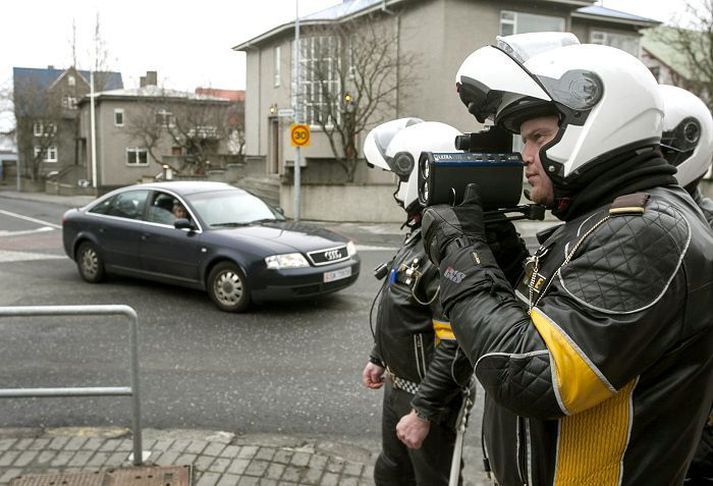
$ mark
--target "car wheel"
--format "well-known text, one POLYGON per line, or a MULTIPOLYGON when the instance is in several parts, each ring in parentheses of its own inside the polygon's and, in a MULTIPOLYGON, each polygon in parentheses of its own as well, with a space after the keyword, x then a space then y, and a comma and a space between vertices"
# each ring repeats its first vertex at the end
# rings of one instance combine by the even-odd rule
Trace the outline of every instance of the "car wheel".
POLYGON ((221 310, 229 312, 243 312, 250 304, 249 290, 247 285, 245 276, 238 266, 230 262, 223 262, 215 266, 211 271, 208 278, 208 291, 210 296, 213 301, 221 310))
POLYGON ((76 256, 76 260, 80 276, 86 281, 92 283, 97 283, 104 279, 105 275, 105 272, 103 260, 96 246, 92 242, 85 241, 78 248, 76 256))

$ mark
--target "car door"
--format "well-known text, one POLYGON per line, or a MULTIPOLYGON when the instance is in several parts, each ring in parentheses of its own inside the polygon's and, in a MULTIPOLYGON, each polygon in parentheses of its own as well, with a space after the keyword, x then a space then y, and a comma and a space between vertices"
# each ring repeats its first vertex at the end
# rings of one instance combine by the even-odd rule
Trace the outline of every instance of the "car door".
POLYGON ((108 268, 114 270, 135 272, 140 270, 139 243, 142 228, 144 224, 142 218, 149 191, 144 189, 124 191, 93 207, 89 212, 94 218, 92 222, 93 232, 108 268))
POLYGON ((145 218, 146 222, 141 233, 139 248, 142 272, 146 273, 155 278, 167 279, 186 284, 193 284, 200 281, 199 266, 203 254, 202 247, 202 234, 197 226, 194 230, 178 229, 173 226, 175 217, 169 208, 175 208, 177 203, 187 207, 179 197, 171 193, 160 191, 154 191, 150 194, 145 218))

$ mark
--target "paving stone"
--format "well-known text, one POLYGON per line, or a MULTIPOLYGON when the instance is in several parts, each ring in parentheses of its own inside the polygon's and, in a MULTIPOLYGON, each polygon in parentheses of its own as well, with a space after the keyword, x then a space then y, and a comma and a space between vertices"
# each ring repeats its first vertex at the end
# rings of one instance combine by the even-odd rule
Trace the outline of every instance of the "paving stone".
POLYGON ((330 458, 326 466, 326 470, 329 472, 335 473, 339 473, 343 470, 344 466, 344 461, 342 460, 337 459, 333 458, 330 458))
POLYGON ((70 460, 67 466, 74 467, 85 466, 93 455, 95 454, 94 451, 78 451, 70 460))
POLYGON ((172 450, 179 452, 183 452, 188 445, 189 445, 191 441, 186 439, 179 439, 174 441, 173 445, 171 447, 172 450))
POLYGON ((52 460, 51 465, 56 467, 63 466, 67 465, 71 459, 75 452, 71 451, 63 451, 58 453, 56 457, 52 460))
POLYGON ((101 467, 105 465, 111 455, 111 452, 97 452, 90 460, 87 464, 88 466, 97 467, 101 467))
POLYGON ((257 452, 254 457, 254 459, 264 460, 267 461, 271 461, 274 455, 276 450, 274 448, 266 447, 261 447, 257 452))
POLYGON ((57 454, 57 451, 46 450, 41 452, 40 453, 35 462, 36 464, 40 465, 49 464, 54 458, 57 454))
POLYGON ((266 473, 265 471, 264 477, 268 479, 273 479, 275 480, 280 479, 285 469, 285 465, 272 463, 268 467, 266 473))
POLYGON ((28 448, 30 450, 45 450, 51 441, 51 439, 47 438, 38 438, 33 441, 28 448))
POLYGON ((87 442, 87 438, 83 437, 73 437, 64 445, 63 449, 66 451, 76 451, 81 449, 82 445, 87 442))
POLYGON ((239 486, 258 486, 261 479, 253 477, 245 476, 239 480, 238 485, 239 486))
POLYGON ((287 465, 281 479, 281 480, 286 481, 290 481, 297 482, 300 480, 301 474, 304 469, 303 467, 291 466, 287 465))
POLYGON ((259 484, 261 486, 277 486, 277 481, 273 479, 261 478, 259 484))
POLYGON ((236 475, 228 474, 224 474, 226 475, 223 475, 217 486, 234 486, 238 484, 241 477, 236 475))
POLYGON ((226 448, 226 445, 221 443, 214 442, 209 444, 202 453, 209 456, 220 456, 222 451, 226 448))
MULTIPOLYGON (((209 470, 209 467, 216 458, 205 456, 199 457, 193 462, 194 470, 204 472, 209 470)), ((213 471, 216 472, 223 472, 221 471, 213 471)))
POLYGON ((257 452, 259 448, 255 446, 243 446, 238 453, 238 457, 242 459, 250 459, 254 457, 257 452))
POLYGON ((303 452, 295 452, 292 457, 291 462, 292 465, 299 466, 306 466, 309 462, 310 458, 310 454, 303 452))
POLYGON ((118 447, 122 440, 120 439, 109 439, 105 441, 99 449, 101 451, 107 451, 109 452, 116 451, 117 447, 118 447))
POLYGON ((9 483, 13 479, 21 475, 23 470, 19 469, 12 468, 5 471, 0 470, 0 483, 9 483))
POLYGON ((180 453, 172 450, 166 452, 157 458, 156 463, 158 465, 163 466, 176 465, 176 460, 179 456, 180 453))
POLYGON ((287 450, 281 449, 277 450, 272 460, 274 462, 284 464, 289 464, 293 454, 293 452, 287 450))
POLYGON ((240 450, 239 446, 232 445, 228 445, 220 454, 220 457, 233 458, 237 457, 240 450))
POLYGON ((185 453, 178 457, 178 458, 176 462, 177 464, 182 465, 186 464, 187 465, 194 464, 192 463, 196 460, 197 456, 196 454, 189 454, 185 453))
POLYGON ((7 451, 0 455, 0 466, 10 466, 20 454, 22 452, 14 450, 10 450, 12 451, 7 451))
POLYGON ((362 472, 364 466, 362 464, 350 462, 347 462, 344 467, 343 474, 354 476, 360 476, 362 472))
POLYGON ((105 441, 105 439, 93 438, 89 438, 86 443, 82 446, 82 449, 87 450, 97 451, 103 444, 105 441))
POLYGON ((116 449, 116 451, 125 451, 129 452, 133 451, 133 440, 129 439, 120 439, 120 441, 116 449))
POLYGON ((253 476, 262 477, 266 470, 269 465, 269 461, 257 460, 252 460, 245 471, 245 475, 253 476))
POLYGON ((26 451, 21 453, 21 455, 15 460, 13 465, 17 467, 24 467, 31 463, 36 456, 38 455, 38 451, 26 451))
POLYGON ((212 473, 204 473, 201 477, 199 481, 197 482, 196 486, 215 486, 218 482, 220 478, 220 474, 212 473))
POLYGON ((188 445, 184 450, 185 453, 194 454, 201 454, 207 446, 209 442, 201 440, 197 440, 195 441, 191 441, 188 445))
POLYGON ((4 451, 8 450, 16 443, 16 439, 1 439, 0 442, 0 451, 4 451))
POLYGON ((128 454, 124 450, 120 452, 113 452, 106 461, 105 465, 108 467, 118 467, 128 463, 128 454))
POLYGON ((324 470, 319 468, 310 468, 312 467, 306 469, 302 475, 301 482, 307 484, 311 485, 315 485, 319 484, 320 479, 324 473, 324 470))
POLYGON ((318 455, 314 454, 310 459, 309 464, 310 467, 315 468, 323 469, 326 465, 328 460, 328 456, 318 455))
POLYGON ((320 483, 321 486, 335 486, 339 485, 339 476, 338 474, 330 473, 325 473, 320 483))
POLYGON ((239 475, 242 475, 247 468, 250 462, 250 459, 234 459, 228 469, 228 473, 239 475))
POLYGON ((156 441, 151 448, 156 450, 159 451, 167 451, 170 449, 172 449, 172 445, 174 441, 171 439, 162 439, 156 441))
POLYGON ((231 462, 229 459, 223 458, 216 458, 213 462, 207 469, 212 472, 223 473, 226 471, 231 462))
POLYGON ((339 483, 340 485, 341 486, 358 486, 358 482, 359 482, 358 478, 354 477, 342 477, 339 483))
POLYGON ((154 449, 157 442, 157 440, 155 439, 151 439, 149 440, 142 440, 142 449, 145 450, 150 450, 154 449))

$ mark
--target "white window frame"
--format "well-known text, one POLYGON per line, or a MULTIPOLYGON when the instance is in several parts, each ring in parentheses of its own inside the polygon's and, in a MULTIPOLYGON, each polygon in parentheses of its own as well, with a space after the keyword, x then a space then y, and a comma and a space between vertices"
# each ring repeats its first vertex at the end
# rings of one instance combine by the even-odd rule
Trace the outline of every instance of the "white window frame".
MULTIPOLYGON (((330 92, 336 93, 335 100, 341 99, 342 88, 339 77, 339 71, 342 61, 340 40, 337 36, 307 36, 300 41, 300 81, 301 93, 296 94, 296 86, 292 85, 293 105, 301 107, 300 120, 315 128, 320 128, 315 116, 321 106, 328 103, 329 99, 324 100, 319 80, 314 79, 312 66, 317 62, 326 62, 329 75, 327 80, 330 92), (316 44, 322 44, 324 41, 329 43, 327 50, 331 55, 325 58, 315 59, 317 53, 316 44), (300 95, 301 101, 295 98, 300 95), (313 95, 316 91, 317 95, 313 95)), ((331 123, 324 124, 329 127, 331 123)), ((335 115, 339 116, 339 110, 335 115)))
POLYGON ((276 46, 274 49, 274 87, 281 87, 281 46, 276 46))
POLYGON ((148 155, 148 151, 144 148, 134 147, 126 147, 126 165, 130 167, 144 167, 149 165, 148 155), (144 154, 146 162, 144 163, 139 162, 140 158, 140 154, 144 154), (136 162, 131 162, 130 158, 132 153, 136 162))
POLYGON ((162 109, 155 113, 157 118, 156 123, 162 126, 167 127, 171 127, 175 126, 175 118, 172 112, 165 109, 162 109))
POLYGON ((512 34, 524 33, 519 31, 518 24, 518 16, 529 16, 556 19, 560 21, 561 25, 559 31, 564 33, 566 26, 565 18, 554 15, 547 15, 525 12, 521 12, 510 10, 501 10, 500 12, 499 35, 509 35, 503 33, 503 25, 511 25, 513 30, 512 34))
POLYGON ((78 101, 77 98, 69 95, 63 95, 62 98, 62 106, 67 109, 76 110, 78 101))
POLYGON ((37 157, 41 152, 42 156, 41 162, 54 163, 58 162, 58 149, 56 145, 51 145, 43 149, 43 148, 39 146, 34 146, 34 157, 37 157))
POLYGON ((56 134, 56 125, 53 123, 48 123, 45 129, 45 123, 40 121, 33 123, 33 133, 35 137, 46 137, 51 136, 56 134))
POLYGON ((124 109, 115 109, 114 112, 114 126, 117 127, 124 127, 125 117, 124 109), (120 115, 121 119, 121 123, 118 123, 117 119, 117 115, 120 115))
POLYGON ((640 57, 641 47, 639 37, 636 35, 632 35, 620 33, 607 32, 607 31, 592 30, 590 33, 590 43, 615 47, 617 46, 612 45, 612 38, 629 38, 636 41, 637 47, 637 53, 625 51, 637 57, 640 57))
POLYGON ((68 86, 75 86, 76 84, 76 78, 72 75, 68 75, 68 86))

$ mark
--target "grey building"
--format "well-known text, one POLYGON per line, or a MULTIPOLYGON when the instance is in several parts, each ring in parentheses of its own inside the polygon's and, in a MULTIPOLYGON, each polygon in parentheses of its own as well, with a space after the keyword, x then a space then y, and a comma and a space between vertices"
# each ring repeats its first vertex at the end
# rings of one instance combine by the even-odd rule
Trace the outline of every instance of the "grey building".
MULTIPOLYGON (((103 91, 95 95, 96 183, 100 192, 128 184, 165 177, 203 177, 208 171, 220 170, 240 156, 231 147, 231 136, 242 122, 242 104, 223 98, 168 89, 156 86, 156 72, 149 72, 141 81, 143 86, 138 88, 103 91)), ((90 98, 86 97, 79 101, 79 161, 86 168, 86 181, 93 181, 93 175, 90 98)))
MULTIPOLYGON (((396 85, 409 85, 408 90, 394 89, 392 102, 375 113, 371 125, 397 117, 412 116, 448 123, 463 131, 471 131, 477 128, 474 120, 462 106, 455 92, 454 79, 458 67, 469 54, 478 48, 495 42, 496 36, 539 31, 571 31, 582 41, 615 46, 639 56, 640 29, 657 25, 657 21, 593 5, 594 0, 345 0, 339 5, 300 19, 302 44, 301 66, 324 61, 324 39, 324 26, 356 22, 366 17, 391 28, 398 56, 416 58, 420 67, 416 84, 400 78, 396 85)), ((277 27, 235 46, 235 50, 245 52, 247 59, 246 124, 246 158, 251 177, 244 183, 272 184, 288 214, 292 214, 291 173, 294 162, 294 150, 289 143, 288 132, 291 119, 279 115, 292 106, 296 97, 293 86, 295 23, 291 22, 277 27)), ((301 213, 306 218, 361 220, 398 220, 403 217, 395 208, 389 191, 378 184, 393 184, 391 175, 367 170, 363 163, 352 184, 342 184, 337 188, 327 175, 335 173, 333 152, 324 134, 313 123, 311 145, 302 150, 305 160, 302 178, 304 182, 301 213), (357 207, 352 203, 356 200, 365 202, 357 207)), ((334 63, 348 63, 349 49, 335 49, 342 58, 327 60, 334 63)), ((302 71, 302 90, 310 90, 312 80, 302 71)), ((344 90, 345 80, 335 79, 329 89, 344 90)), ((365 130, 357 137, 356 146, 361 147, 365 130)), ((305 121, 311 124, 310 111, 305 109, 305 121)), ((310 92, 304 91, 301 99, 308 100, 310 92)))
MULTIPOLYGON (((78 142, 78 101, 90 92, 90 73, 71 67, 67 69, 58 69, 51 66, 45 69, 14 67, 13 72, 13 96, 16 126, 18 156, 21 175, 25 178, 31 180, 38 189, 43 187, 44 178, 48 175, 58 178, 76 179, 77 174, 81 172, 78 142)), ((97 72, 94 76, 95 90, 118 89, 123 87, 121 74, 114 72, 97 72)))

